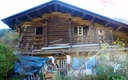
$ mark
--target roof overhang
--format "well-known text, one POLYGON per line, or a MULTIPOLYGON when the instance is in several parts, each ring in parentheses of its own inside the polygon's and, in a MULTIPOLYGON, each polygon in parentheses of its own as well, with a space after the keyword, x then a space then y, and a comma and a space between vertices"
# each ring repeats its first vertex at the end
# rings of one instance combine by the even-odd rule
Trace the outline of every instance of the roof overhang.
POLYGON ((54 12, 69 13, 72 15, 70 16, 80 17, 84 20, 89 20, 93 22, 99 23, 100 24, 105 26, 103 27, 111 27, 115 30, 128 31, 128 25, 122 23, 111 19, 91 12, 77 7, 63 2, 55 0, 48 2, 44 4, 38 6, 25 11, 14 15, 6 18, 1 20, 12 29, 16 29, 14 28, 19 27, 18 25, 22 23, 27 21, 31 21, 34 18, 42 17, 43 14, 48 14, 54 12))

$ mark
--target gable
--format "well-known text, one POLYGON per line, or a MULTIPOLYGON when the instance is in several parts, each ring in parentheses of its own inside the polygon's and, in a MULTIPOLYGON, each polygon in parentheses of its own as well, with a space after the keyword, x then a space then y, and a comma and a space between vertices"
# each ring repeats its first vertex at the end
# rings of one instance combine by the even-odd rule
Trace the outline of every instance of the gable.
POLYGON ((42 15, 48 14, 54 12, 69 13, 72 15, 70 16, 76 17, 80 17, 84 20, 90 20, 91 22, 95 22, 100 24, 103 25, 105 26, 103 27, 113 27, 114 31, 115 30, 119 29, 123 31, 128 31, 128 29, 127 25, 116 21, 102 16, 88 11, 74 6, 60 1, 53 0, 53 1, 48 2, 44 4, 38 6, 28 10, 15 15, 9 17, 2 20, 4 23, 8 25, 11 29, 16 29, 14 28, 20 27, 21 24, 27 21, 31 21, 35 18, 39 18, 43 16, 42 15))

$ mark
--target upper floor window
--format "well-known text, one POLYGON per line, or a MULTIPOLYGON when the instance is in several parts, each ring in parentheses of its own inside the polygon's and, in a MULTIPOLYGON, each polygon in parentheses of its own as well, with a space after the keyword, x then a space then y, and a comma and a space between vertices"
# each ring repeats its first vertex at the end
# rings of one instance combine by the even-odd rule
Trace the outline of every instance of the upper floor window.
POLYGON ((77 26, 79 27, 74 27, 74 34, 80 36, 84 35, 88 35, 89 29, 89 27, 87 26, 77 26))
POLYGON ((101 29, 99 29, 98 32, 99 35, 104 35, 104 31, 101 29))
POLYGON ((36 30, 36 35, 42 35, 43 33, 43 28, 41 27, 37 27, 36 30))

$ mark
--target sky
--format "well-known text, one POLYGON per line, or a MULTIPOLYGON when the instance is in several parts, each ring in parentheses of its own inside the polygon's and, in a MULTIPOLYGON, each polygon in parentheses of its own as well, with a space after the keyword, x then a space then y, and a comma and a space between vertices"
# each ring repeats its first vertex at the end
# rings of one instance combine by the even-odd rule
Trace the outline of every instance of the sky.
MULTIPOLYGON (((74 0, 76 1, 72 0, 62 0, 60 1, 65 2, 72 5, 85 9, 98 14, 109 17, 109 18, 118 17, 123 18, 127 18, 128 20, 128 0, 74 0)), ((0 0, 0 20, 2 19, 18 13, 19 13, 23 11, 39 5, 49 1, 51 0, 0 0)), ((9 27, 0 21, 0 29, 4 28, 8 28, 9 27)))

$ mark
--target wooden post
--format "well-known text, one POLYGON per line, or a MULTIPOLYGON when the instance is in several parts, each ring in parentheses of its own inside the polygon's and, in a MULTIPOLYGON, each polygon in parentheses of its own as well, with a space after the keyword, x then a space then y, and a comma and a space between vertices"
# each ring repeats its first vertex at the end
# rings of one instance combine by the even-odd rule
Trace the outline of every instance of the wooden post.
POLYGON ((48 33, 47 26, 47 20, 46 22, 46 26, 45 30, 46 28, 45 33, 45 46, 48 47, 48 36, 47 31, 48 33))
POLYGON ((98 30, 98 26, 96 29, 97 39, 97 41, 99 45, 99 49, 101 49, 101 46, 99 37, 98 30))
POLYGON ((72 49, 72 35, 71 22, 71 16, 69 14, 69 35, 70 45, 70 49, 72 49))
POLYGON ((113 40, 113 37, 112 30, 110 30, 111 42, 112 44, 113 40))
POLYGON ((93 31, 94 25, 94 21, 92 21, 91 24, 90 33, 92 42, 93 44, 94 40, 93 35, 94 35, 93 31))

